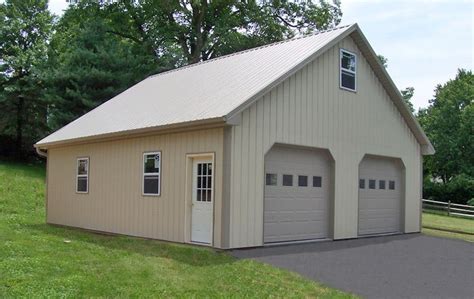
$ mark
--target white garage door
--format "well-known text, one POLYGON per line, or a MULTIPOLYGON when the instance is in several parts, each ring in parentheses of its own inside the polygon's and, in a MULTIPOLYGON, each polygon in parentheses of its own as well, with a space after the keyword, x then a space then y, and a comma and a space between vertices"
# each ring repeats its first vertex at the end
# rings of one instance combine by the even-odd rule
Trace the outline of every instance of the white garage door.
POLYGON ((307 240, 321 238, 327 238, 329 234, 330 208, 329 202, 330 194, 330 155, 324 150, 310 150, 278 146, 274 146, 265 157, 265 190, 264 213, 264 243, 307 240))
POLYGON ((386 158, 365 157, 359 167, 359 223, 358 227, 359 235, 365 235, 395 233, 401 232, 402 212, 402 167, 400 162, 394 159, 386 158))

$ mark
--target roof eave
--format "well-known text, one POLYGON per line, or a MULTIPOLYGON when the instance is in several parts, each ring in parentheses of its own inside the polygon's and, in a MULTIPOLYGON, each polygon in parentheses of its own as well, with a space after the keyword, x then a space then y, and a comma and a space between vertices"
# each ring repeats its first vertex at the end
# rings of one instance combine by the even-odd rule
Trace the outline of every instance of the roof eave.
POLYGON ((63 146, 106 141, 119 139, 140 137, 158 134, 176 133, 178 132, 199 130, 225 126, 226 122, 225 117, 216 117, 214 118, 204 119, 186 122, 177 123, 165 125, 129 130, 115 132, 69 139, 41 143, 41 142, 34 144, 34 147, 38 150, 44 150, 52 147, 63 146))

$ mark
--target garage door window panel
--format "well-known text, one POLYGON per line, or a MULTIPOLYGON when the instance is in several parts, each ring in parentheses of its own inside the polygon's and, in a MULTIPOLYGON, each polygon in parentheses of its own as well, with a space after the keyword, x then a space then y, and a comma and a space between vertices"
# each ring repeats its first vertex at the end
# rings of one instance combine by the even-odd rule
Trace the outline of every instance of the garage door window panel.
POLYGON ((370 179, 369 182, 369 189, 376 189, 376 180, 372 179, 370 179))
POLYGON ((322 177, 320 176, 313 176, 313 187, 318 187, 318 188, 322 187, 322 177))
POLYGON ((395 181, 391 181, 393 180, 389 181, 389 189, 391 190, 395 190, 395 181))
POLYGON ((379 189, 386 189, 386 181, 384 180, 379 180, 379 189))
POLYGON ((303 187, 307 187, 308 185, 308 176, 304 175, 299 175, 298 178, 298 186, 303 187))
POLYGON ((360 179, 359 182, 359 188, 361 189, 365 189, 365 179, 360 179))
POLYGON ((293 186, 293 175, 284 174, 283 177, 283 186, 293 186))
POLYGON ((266 185, 269 186, 277 186, 277 174, 271 173, 267 173, 266 176, 266 185))

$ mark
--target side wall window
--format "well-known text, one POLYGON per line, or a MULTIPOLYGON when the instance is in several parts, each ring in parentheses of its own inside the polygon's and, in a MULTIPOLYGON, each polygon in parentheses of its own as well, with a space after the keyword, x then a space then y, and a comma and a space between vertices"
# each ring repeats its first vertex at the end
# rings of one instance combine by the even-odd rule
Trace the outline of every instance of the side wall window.
POLYGON ((76 192, 79 193, 88 193, 88 189, 89 183, 88 185, 89 167, 89 158, 78 158, 77 161, 76 183, 76 192))
POLYGON ((161 171, 161 152, 147 152, 149 153, 144 153, 143 158, 143 195, 154 195, 156 196, 160 195, 161 189, 160 183, 161 171))
POLYGON ((357 59, 356 54, 350 52, 342 49, 340 51, 340 88, 345 89, 352 91, 356 91, 356 71, 357 59))

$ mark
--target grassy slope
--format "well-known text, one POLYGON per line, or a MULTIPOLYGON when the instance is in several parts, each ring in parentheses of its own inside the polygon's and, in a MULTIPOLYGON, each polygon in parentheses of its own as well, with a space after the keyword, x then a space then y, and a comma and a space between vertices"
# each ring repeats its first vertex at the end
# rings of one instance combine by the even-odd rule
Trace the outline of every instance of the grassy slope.
MULTIPOLYGON (((428 213, 423 213, 423 226, 435 227, 436 228, 451 230, 466 232, 473 234, 474 232, 474 220, 456 217, 450 216, 445 216, 436 214, 428 213)), ((448 237, 457 238, 469 241, 474 242, 474 235, 446 232, 438 230, 423 228, 423 232, 428 234, 440 236, 444 237, 448 237)))
POLYGON ((220 297, 286 297, 341 298, 350 297, 350 295, 320 285, 292 273, 250 260, 237 260, 225 253, 203 248, 121 236, 104 236, 78 230, 45 225, 44 198, 44 167, 13 164, 0 162, 0 298, 11 297, 220 297))

